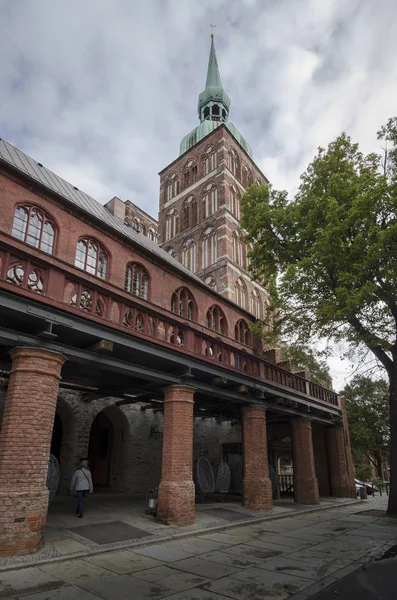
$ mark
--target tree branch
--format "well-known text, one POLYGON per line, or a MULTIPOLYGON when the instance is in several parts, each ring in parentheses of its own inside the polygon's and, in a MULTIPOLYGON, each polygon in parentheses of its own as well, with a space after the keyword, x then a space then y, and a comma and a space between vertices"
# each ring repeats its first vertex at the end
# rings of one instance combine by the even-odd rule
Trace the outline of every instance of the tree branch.
POLYGON ((393 360, 389 358, 389 357, 383 349, 379 344, 370 344, 369 342, 365 342, 365 338, 370 338, 374 336, 366 328, 356 316, 349 318, 348 321, 349 323, 362 339, 362 340, 384 366, 389 374, 392 372, 394 365, 393 360))

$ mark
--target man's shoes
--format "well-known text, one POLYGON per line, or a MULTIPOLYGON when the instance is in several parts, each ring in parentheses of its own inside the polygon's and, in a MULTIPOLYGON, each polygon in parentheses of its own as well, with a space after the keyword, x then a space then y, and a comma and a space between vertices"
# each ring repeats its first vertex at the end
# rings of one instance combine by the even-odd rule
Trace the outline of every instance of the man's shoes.
POLYGON ((78 517, 79 518, 83 518, 84 515, 83 514, 79 514, 78 517))

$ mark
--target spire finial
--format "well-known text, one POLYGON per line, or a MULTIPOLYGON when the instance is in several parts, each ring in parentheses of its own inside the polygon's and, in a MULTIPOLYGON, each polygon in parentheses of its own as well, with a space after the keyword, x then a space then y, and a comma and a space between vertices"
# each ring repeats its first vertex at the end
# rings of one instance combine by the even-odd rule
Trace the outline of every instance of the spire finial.
POLYGON ((216 28, 216 25, 210 24, 211 29, 212 28, 210 36, 213 40, 214 37, 214 34, 213 29, 216 28))

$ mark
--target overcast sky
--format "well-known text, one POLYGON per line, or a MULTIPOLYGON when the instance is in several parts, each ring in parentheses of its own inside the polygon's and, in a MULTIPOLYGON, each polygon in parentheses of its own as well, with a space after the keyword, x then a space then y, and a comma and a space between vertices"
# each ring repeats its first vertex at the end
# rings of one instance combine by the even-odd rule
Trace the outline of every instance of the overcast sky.
MULTIPOLYGON (((216 24, 216 49, 224 87, 232 99, 230 118, 252 146, 255 161, 276 188, 295 189, 302 173, 319 145, 326 145, 344 129, 367 151, 377 150, 376 131, 389 117, 397 115, 397 0, 189 0, 0 0, 0 136, 103 203, 115 195, 136 203, 157 218, 158 205, 158 172, 177 157, 181 138, 197 125, 197 96, 204 87, 208 59, 210 24, 216 24)), ((343 386, 342 367, 335 361, 333 372, 343 386)))

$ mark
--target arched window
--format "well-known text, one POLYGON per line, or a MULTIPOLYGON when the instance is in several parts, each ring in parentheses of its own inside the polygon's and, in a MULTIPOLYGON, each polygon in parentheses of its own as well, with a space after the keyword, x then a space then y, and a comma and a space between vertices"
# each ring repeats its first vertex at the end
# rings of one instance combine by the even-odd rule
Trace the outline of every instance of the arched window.
POLYGON ((186 188, 196 182, 197 178, 197 166, 195 162, 191 159, 190 159, 185 166, 184 171, 184 188, 186 188))
POLYGON ((143 231, 143 226, 141 221, 139 218, 135 217, 132 222, 132 225, 133 229, 139 233, 143 231))
POLYGON ((179 179, 176 173, 173 173, 167 182, 166 193, 166 197, 167 201, 172 199, 174 197, 179 193, 179 179))
POLYGON ((249 346, 250 342, 251 336, 249 328, 245 320, 241 319, 236 323, 235 328, 235 337, 236 341, 249 346))
POLYGON ((55 228, 54 224, 44 211, 34 206, 28 205, 18 206, 15 211, 12 232, 12 236, 47 253, 52 254, 54 245, 55 233, 55 228))
POLYGON ((166 237, 165 235, 166 241, 167 241, 171 239, 177 235, 178 231, 178 214, 175 208, 173 208, 167 213, 166 220, 166 237))
POLYGON ((194 272, 196 271, 196 245, 194 239, 189 239, 184 242, 182 249, 182 264, 191 271, 194 272))
POLYGON ((193 297, 190 291, 186 288, 180 288, 173 293, 171 301, 171 308, 172 312, 189 320, 193 320, 195 313, 195 305, 193 297))
POLYGON ((242 182, 244 187, 248 187, 248 186, 252 185, 252 175, 251 170, 246 166, 248 165, 244 165, 242 172, 242 182))
POLYGON ((260 295, 257 289, 254 289, 251 294, 251 312, 253 315, 259 319, 262 315, 261 304, 262 306, 260 295))
POLYGON ((206 150, 203 161, 204 171, 204 175, 207 175, 215 169, 217 168, 217 154, 215 149, 211 146, 209 146, 206 150))
POLYGON ((217 189, 215 185, 211 184, 205 189, 205 192, 203 202, 203 208, 204 218, 207 218, 212 215, 216 213, 218 209, 217 196, 217 189))
POLYGON ((149 278, 146 269, 139 264, 135 263, 127 265, 126 269, 125 278, 125 284, 124 286, 125 290, 129 292, 146 300, 148 299, 149 287, 149 278))
POLYGON ((156 243, 157 243, 157 233, 154 228, 149 228, 148 233, 148 238, 156 243))
POLYGON ((218 305, 214 305, 207 311, 206 320, 206 324, 208 328, 213 330, 224 335, 227 335, 227 325, 226 318, 223 312, 218 305))
POLYGON ((245 246, 242 240, 241 233, 237 230, 235 230, 232 237, 232 260, 238 265, 243 267, 244 265, 245 246))
POLYGON ((212 290, 217 291, 217 287, 215 279, 212 277, 210 276, 205 279, 205 282, 212 290))
POLYGON ((185 200, 183 204, 183 228, 184 230, 194 226, 197 224, 197 204, 195 198, 191 196, 185 200))
POLYGON ((108 257, 106 252, 96 240, 89 238, 83 238, 79 240, 76 249, 75 262, 75 266, 85 271, 103 279, 105 279, 107 275, 108 257))
POLYGON ((204 231, 202 245, 202 268, 206 268, 216 262, 217 258, 217 237, 215 228, 209 227, 204 231))
POLYGON ((232 147, 229 151, 229 168, 232 174, 237 178, 239 178, 239 162, 238 157, 236 152, 232 147))
POLYGON ((234 289, 235 294, 234 299, 236 304, 245 309, 246 309, 247 305, 247 290, 244 281, 240 278, 239 277, 236 281, 235 286, 235 291, 234 289))
POLYGON ((240 218, 240 197, 237 190, 236 190, 235 186, 230 186, 229 191, 229 208, 232 213, 235 217, 235 218, 239 220, 240 218))
POLYGON ((259 187, 262 185, 259 179, 256 179, 255 181, 255 185, 257 185, 259 187))

